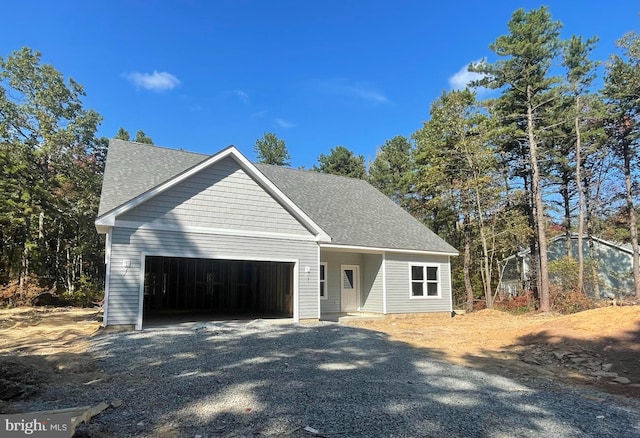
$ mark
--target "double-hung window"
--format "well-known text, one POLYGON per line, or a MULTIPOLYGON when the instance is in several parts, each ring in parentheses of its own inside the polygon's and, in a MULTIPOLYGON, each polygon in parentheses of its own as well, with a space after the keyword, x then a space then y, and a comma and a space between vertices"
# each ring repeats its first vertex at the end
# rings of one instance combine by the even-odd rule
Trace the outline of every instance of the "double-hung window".
POLYGON ((437 265, 421 264, 410 264, 410 298, 440 298, 440 293, 439 268, 437 265))
POLYGON ((320 297, 322 299, 327 299, 327 280, 326 282, 327 274, 327 263, 323 261, 320 265, 319 283, 320 297))

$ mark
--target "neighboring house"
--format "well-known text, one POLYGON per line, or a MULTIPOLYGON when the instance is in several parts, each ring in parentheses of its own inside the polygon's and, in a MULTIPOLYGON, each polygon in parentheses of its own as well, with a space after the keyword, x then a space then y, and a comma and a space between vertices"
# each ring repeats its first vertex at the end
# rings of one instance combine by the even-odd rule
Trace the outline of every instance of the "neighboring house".
MULTIPOLYGON (((632 250, 631 245, 614 243, 600 238, 584 236, 583 241, 583 251, 585 263, 591 261, 595 264, 598 280, 597 285, 593 284, 589 286, 589 291, 596 299, 618 297, 634 294, 632 267, 632 250)), ((509 257, 503 261, 505 267, 499 289, 504 293, 515 295, 529 284, 531 259, 529 248, 509 257)), ((559 235, 550 240, 548 248, 548 258, 549 262, 561 259, 567 256, 567 240, 565 235, 559 235)), ((577 260, 577 234, 571 236, 572 257, 577 260)))
POLYGON ((104 325, 126 324, 141 329, 147 317, 160 313, 193 312, 232 315, 243 313, 260 316, 285 315, 296 321, 321 318, 328 313, 360 311, 388 314, 452 311, 452 301, 449 258, 458 254, 456 250, 365 181, 315 172, 251 163, 233 145, 210 156, 119 140, 110 140, 96 227, 100 233, 106 234, 106 272, 104 325))

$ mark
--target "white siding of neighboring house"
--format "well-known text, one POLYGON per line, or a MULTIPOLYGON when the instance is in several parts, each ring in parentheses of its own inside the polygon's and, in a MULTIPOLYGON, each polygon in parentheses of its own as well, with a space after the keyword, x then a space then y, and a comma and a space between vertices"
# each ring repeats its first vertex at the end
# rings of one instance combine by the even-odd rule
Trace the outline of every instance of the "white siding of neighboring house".
POLYGON ((448 256, 426 256, 410 254, 394 253, 387 252, 385 257, 387 312, 392 314, 403 313, 444 312, 452 310, 450 265, 448 256), (408 266, 412 263, 420 263, 437 264, 439 268, 441 298, 410 298, 410 270, 408 266))
POLYGON ((262 260, 298 261, 299 318, 318 318, 317 297, 318 285, 318 251, 316 242, 233 236, 224 236, 209 234, 122 228, 115 228, 112 235, 110 280, 108 300, 108 318, 107 325, 120 324, 137 324, 140 291, 143 278, 142 271, 143 255, 171 256, 216 259, 262 260), (310 266, 310 272, 304 272, 304 266, 310 266))
POLYGON ((120 221, 143 223, 148 226, 181 228, 186 227, 227 229, 288 234, 300 236, 309 236, 310 232, 249 176, 240 167, 232 158, 225 158, 142 204, 118 217, 120 221))

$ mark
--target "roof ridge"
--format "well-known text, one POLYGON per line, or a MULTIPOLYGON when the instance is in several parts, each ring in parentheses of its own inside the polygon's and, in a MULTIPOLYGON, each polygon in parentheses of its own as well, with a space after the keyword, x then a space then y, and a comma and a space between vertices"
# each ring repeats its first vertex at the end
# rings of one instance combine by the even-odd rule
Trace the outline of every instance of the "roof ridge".
POLYGON ((113 138, 109 142, 116 142, 133 144, 133 145, 159 149, 186 154, 195 155, 206 157, 212 156, 210 155, 197 152, 194 152, 182 149, 178 149, 166 146, 159 145, 139 142, 129 140, 125 140, 113 138))
POLYGON ((313 169, 309 169, 291 168, 293 167, 275 165, 271 164, 255 162, 252 164, 262 166, 267 166, 271 168, 288 170, 289 171, 294 171, 309 174, 317 174, 326 176, 331 177, 340 178, 344 178, 351 181, 360 181, 365 182, 369 184, 365 179, 336 174, 328 173, 313 169))

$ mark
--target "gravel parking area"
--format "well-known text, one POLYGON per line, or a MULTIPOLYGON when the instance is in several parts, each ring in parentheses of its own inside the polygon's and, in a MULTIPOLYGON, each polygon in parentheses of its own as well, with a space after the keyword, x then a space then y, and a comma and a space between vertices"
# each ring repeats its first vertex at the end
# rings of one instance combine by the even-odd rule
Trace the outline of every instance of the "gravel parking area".
MULTIPOLYGON (((513 380, 440 361, 429 356, 429 352, 391 341, 381 333, 330 323, 307 325, 275 324, 261 319, 256 321, 195 323, 148 329, 142 332, 104 333, 93 338, 92 352, 107 378, 80 388, 49 388, 40 400, 51 400, 71 406, 96 404, 102 401, 122 400, 93 419, 89 428, 79 433, 88 436, 147 437, 209 437, 314 436, 339 437, 481 437, 548 436, 577 437, 640 436, 640 412, 636 401, 580 389, 567 389, 544 383, 526 386, 513 380)), ((47 409, 47 403, 34 401, 31 408, 47 409)))

